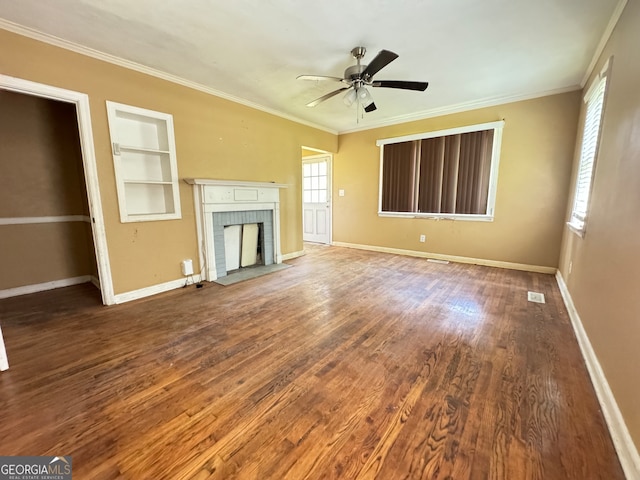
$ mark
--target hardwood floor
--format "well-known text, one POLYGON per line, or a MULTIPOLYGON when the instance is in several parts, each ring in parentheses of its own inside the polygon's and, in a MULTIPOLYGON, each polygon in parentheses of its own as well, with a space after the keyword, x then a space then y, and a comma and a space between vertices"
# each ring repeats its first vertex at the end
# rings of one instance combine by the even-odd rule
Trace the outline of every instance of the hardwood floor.
POLYGON ((623 479, 622 473, 553 276, 458 264, 440 265, 420 259, 332 247, 309 246, 309 255, 288 262, 295 267, 228 287, 207 283, 203 289, 189 287, 124 305, 102 307, 95 287, 84 285, 0 301, 0 317, 11 368, 0 374, 0 455, 72 455, 74 478, 81 479, 487 479, 623 479), (527 290, 545 293, 547 304, 528 303, 527 290))

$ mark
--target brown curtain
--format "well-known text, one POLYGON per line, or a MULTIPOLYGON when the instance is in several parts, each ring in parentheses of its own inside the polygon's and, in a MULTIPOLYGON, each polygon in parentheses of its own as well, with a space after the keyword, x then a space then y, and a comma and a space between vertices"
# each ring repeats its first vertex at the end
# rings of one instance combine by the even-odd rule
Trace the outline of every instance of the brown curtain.
POLYGON ((420 212, 437 213, 441 213, 443 179, 444 157, 445 142, 443 137, 426 139, 421 141, 418 210, 420 212))
POLYGON ((463 214, 486 214, 488 193, 493 137, 493 130, 486 131, 472 132, 460 135, 460 146, 459 165, 457 182, 456 213, 463 214))
POLYGON ((384 145, 383 158, 382 211, 395 212, 410 212, 415 211, 415 180, 417 171, 416 152, 416 142, 402 142, 400 143, 384 145))
POLYGON ((443 189, 442 198, 443 196, 441 213, 456 213, 457 188, 458 188, 457 182, 459 166, 460 146, 460 135, 453 135, 444 137, 445 144, 444 157, 443 189))
POLYGON ((492 155, 494 130, 481 131, 385 145, 383 155, 383 171, 382 210, 392 212, 411 212, 453 214, 485 214, 487 209, 489 180, 492 155))

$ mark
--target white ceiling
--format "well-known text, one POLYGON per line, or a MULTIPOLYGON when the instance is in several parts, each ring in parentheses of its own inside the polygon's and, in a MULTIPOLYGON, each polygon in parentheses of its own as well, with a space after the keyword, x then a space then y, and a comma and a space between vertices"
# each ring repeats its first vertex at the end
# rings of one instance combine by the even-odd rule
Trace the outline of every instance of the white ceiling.
POLYGON ((339 132, 343 132, 476 106, 568 90, 580 85, 619 0, 349 0, 298 1, 294 0, 174 0, 0 0, 0 18, 102 52, 174 75, 244 101, 339 132), (378 109, 357 120, 355 105, 348 109, 339 95, 311 109, 304 104, 341 86, 337 83, 295 80, 300 73, 341 77, 346 67, 355 63, 349 51, 359 45, 367 47, 366 64, 383 48, 398 53, 400 57, 377 74, 374 79, 429 81, 427 92, 404 91, 380 88, 370 89, 378 109))

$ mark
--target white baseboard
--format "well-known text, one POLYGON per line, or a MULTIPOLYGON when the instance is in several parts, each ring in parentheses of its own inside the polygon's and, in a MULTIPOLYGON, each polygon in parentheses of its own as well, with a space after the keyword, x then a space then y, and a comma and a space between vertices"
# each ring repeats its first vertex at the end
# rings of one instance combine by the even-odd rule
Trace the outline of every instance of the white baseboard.
MULTIPOLYGON (((119 304, 143 298, 168 291, 185 286, 186 278, 182 278, 180 279, 174 280, 160 284, 155 285, 128 292, 114 295, 115 304, 119 304)), ((201 275, 194 275, 189 278, 190 285, 201 281, 201 275)))
POLYGON ((91 275, 90 278, 91 283, 97 288, 100 290, 101 290, 101 286, 99 278, 97 276, 91 275))
POLYGON ((85 283, 91 282, 91 276, 87 275, 85 276, 81 276, 36 284, 0 290, 0 299, 23 295, 70 286, 85 283))
POLYGON ((333 245, 343 247, 395 254, 454 262, 502 268, 516 270, 548 274, 556 274, 556 267, 551 267, 516 263, 499 261, 459 256, 441 254, 426 252, 375 246, 337 242, 333 242, 333 245))
POLYGON ((284 261, 300 257, 306 254, 304 250, 301 251, 293 252, 292 253, 284 254, 282 256, 282 260, 284 261))
POLYGON ((594 351, 561 273, 558 271, 555 276, 568 313, 595 390, 621 464, 627 479, 640 479, 640 456, 631 436, 600 364, 594 351))

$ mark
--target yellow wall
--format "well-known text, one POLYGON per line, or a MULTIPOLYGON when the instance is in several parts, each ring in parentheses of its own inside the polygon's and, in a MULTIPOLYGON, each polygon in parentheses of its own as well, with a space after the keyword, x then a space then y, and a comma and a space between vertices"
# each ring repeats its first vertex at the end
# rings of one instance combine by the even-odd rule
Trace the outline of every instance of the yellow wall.
MULTIPOLYGON (((640 376, 637 369, 640 363, 640 215, 640 59, 638 52, 640 41, 640 0, 630 0, 627 5, 594 71, 598 73, 608 58, 614 56, 605 103, 600 145, 596 166, 585 236, 582 238, 565 228, 560 268, 583 324, 637 448, 640 448, 640 376)), ((576 150, 576 163, 579 157, 579 140, 576 150)))
POLYGON ((95 275, 95 267, 93 247, 88 229, 88 222, 58 222, 56 223, 28 224, 5 226, 0 226, 0 261, 2 266, 0 276, 0 290, 90 275, 95 275))
POLYGON ((72 215, 89 215, 75 109, 71 104, 0 90, 0 217, 26 217, 72 215))
POLYGON ((337 139, 335 135, 166 81, 4 31, 0 29, 0 70, 3 74, 89 94, 91 116, 105 225, 115 293, 121 293, 181 278, 180 261, 186 258, 198 259, 192 187, 181 182, 182 220, 121 224, 119 218, 113 163, 110 147, 105 101, 108 100, 172 114, 174 119, 179 178, 193 177, 277 182, 291 184, 290 188, 281 190, 281 240, 283 253, 302 251, 300 168, 300 152, 303 145, 330 151, 337 150, 337 139))
POLYGON ((579 91, 557 95, 343 135, 339 139, 339 152, 334 157, 334 241, 432 253, 548 267, 557 267, 572 160, 580 102, 579 91), (502 144, 494 222, 482 222, 378 217, 379 151, 375 140, 494 121, 505 119, 502 144), (337 196, 337 189, 345 189, 345 197, 337 196), (419 243, 420 234, 426 234, 426 243, 419 243))
MULTIPOLYGON (((32 217, 50 217, 76 215, 89 215, 75 109, 73 105, 7 91, 0 91, 0 218, 13 220, 32 217)), ((0 225, 0 290, 97 274, 91 236, 86 222, 57 222, 53 223, 0 225)))
POLYGON ((310 150, 303 148, 301 153, 302 157, 306 157, 318 155, 321 153, 319 152, 310 150))

